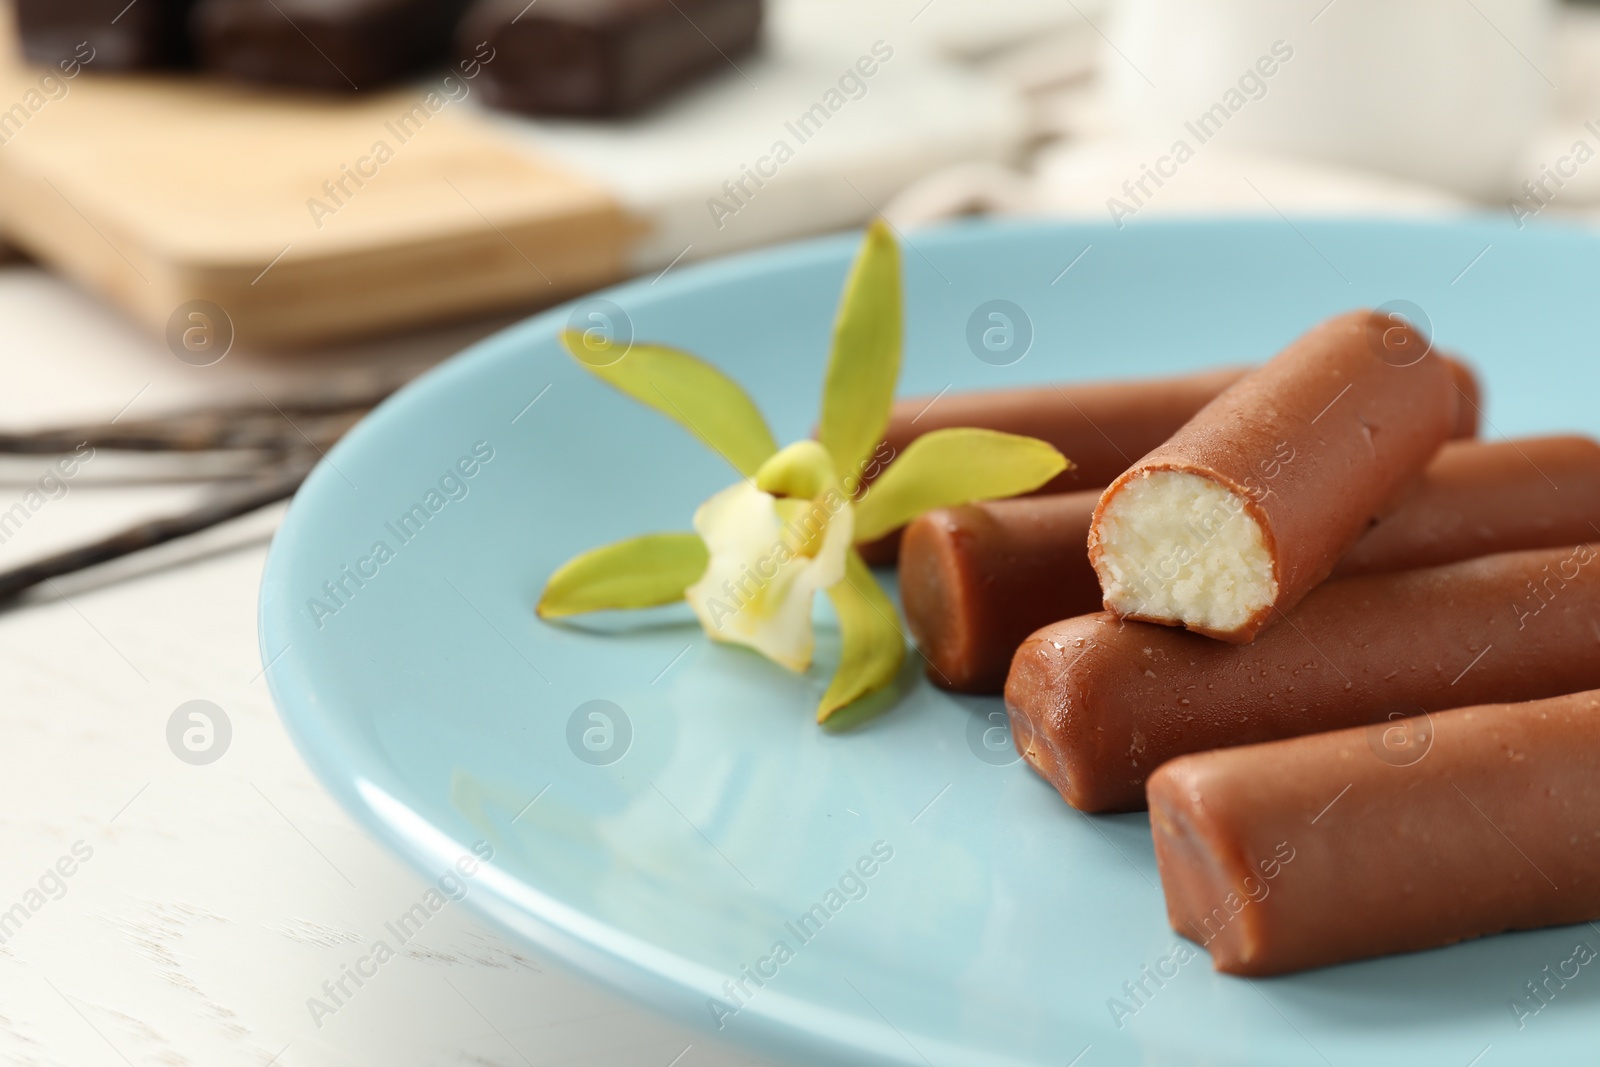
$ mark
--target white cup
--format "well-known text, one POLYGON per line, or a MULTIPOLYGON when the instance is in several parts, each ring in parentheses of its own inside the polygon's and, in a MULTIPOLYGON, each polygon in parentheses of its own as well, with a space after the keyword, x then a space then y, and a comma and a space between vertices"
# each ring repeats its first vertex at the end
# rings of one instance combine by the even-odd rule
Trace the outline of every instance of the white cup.
POLYGON ((1554 97, 1551 40, 1554 0, 1183 0, 1116 0, 1104 27, 1103 73, 1112 123, 1139 137, 1183 139, 1200 152, 1199 135, 1236 148, 1282 152, 1424 181, 1482 199, 1498 199, 1514 186, 1518 155, 1548 114, 1554 97))

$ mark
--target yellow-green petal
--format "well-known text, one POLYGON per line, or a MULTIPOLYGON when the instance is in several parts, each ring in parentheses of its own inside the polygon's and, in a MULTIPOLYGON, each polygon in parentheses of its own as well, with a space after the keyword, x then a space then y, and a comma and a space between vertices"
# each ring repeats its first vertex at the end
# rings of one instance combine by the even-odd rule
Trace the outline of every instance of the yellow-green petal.
POLYGON ((836 711, 890 684, 898 674, 905 657, 905 642, 894 605, 876 581, 857 551, 852 548, 847 559, 845 578, 827 590, 838 618, 841 634, 841 654, 839 666, 818 706, 817 717, 819 723, 827 721, 836 711))
POLYGON ((602 358, 612 345, 602 338, 588 337, 574 329, 562 332, 562 342, 584 368, 627 395, 677 421, 723 457, 741 474, 750 477, 779 449, 758 407, 737 383, 710 364, 686 352, 661 345, 634 343, 613 361, 602 358))
POLYGON ((561 566, 550 576, 536 609, 540 618, 557 618, 597 611, 646 608, 682 600, 686 589, 704 575, 710 558, 704 543, 696 533, 655 533, 621 541, 581 554, 561 566))
POLYGON ((832 456, 838 476, 849 480, 878 445, 888 425, 895 387, 900 371, 903 333, 900 252, 888 226, 880 219, 869 228, 846 283, 834 329, 832 350, 825 380, 818 439, 832 456))
POLYGON ((856 506, 855 538, 859 542, 872 541, 889 533, 931 509, 1019 495, 1039 488, 1070 465, 1055 447, 1034 438, 975 428, 953 428, 933 431, 914 440, 885 471, 856 506))
POLYGON ((754 477, 758 489, 776 496, 810 499, 818 496, 837 484, 829 454, 818 442, 806 440, 791 444, 766 461, 754 477))

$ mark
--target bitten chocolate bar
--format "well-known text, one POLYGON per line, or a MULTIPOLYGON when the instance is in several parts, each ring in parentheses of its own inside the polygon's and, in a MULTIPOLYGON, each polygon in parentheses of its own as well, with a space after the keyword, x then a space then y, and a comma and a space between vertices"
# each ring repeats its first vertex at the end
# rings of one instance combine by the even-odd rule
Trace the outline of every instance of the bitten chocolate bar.
MULTIPOLYGON (((900 589, 909 628, 928 664, 928 676, 938 685, 965 692, 1000 693, 1014 652, 1030 633, 1055 621, 1101 609, 1101 590, 1085 549, 1089 526, 1099 493, 1090 491, 995 501, 928 512, 907 527, 899 555, 900 589)), ((1582 436, 1555 436, 1493 442, 1464 441, 1447 444, 1424 472, 1336 566, 1333 577, 1378 573, 1444 564, 1500 552, 1569 545, 1600 537, 1600 443, 1582 436)))
MULTIPOLYGON (((885 438, 895 455, 922 434, 940 428, 971 426, 1036 437, 1052 444, 1074 464, 1034 495, 1058 494, 1090 489, 1101 490, 1137 460, 1166 441, 1207 404, 1249 371, 1244 367, 1227 367, 1195 374, 1145 380, 1071 383, 906 398, 895 404, 885 438)), ((1476 437, 1482 392, 1472 369, 1462 362, 1443 357, 1456 386, 1458 403, 1453 438, 1466 439, 1476 437)), ((861 547, 864 558, 873 565, 894 563, 902 535, 898 532, 861 547)))
POLYGON ((1295 610, 1249 645, 1228 644, 1180 629, 1126 621, 1106 611, 1049 625, 1028 638, 1016 653, 1004 693, 1019 751, 1074 806, 1087 811, 1133 810, 1144 806, 1144 779, 1162 763, 1184 754, 1355 726, 1403 715, 1480 703, 1537 699, 1600 687, 1600 553, 1594 543, 1568 547, 1501 554, 1444 566, 1331 581, 1310 593, 1295 610))
POLYGON ((1400 320, 1357 310, 1317 326, 1209 404, 1167 441, 1110 483, 1090 527, 1089 550, 1109 610, 1128 618, 1179 626, 1226 641, 1247 642, 1320 583, 1404 484, 1418 476, 1457 427, 1463 400, 1448 363, 1428 350, 1428 342, 1400 320), (1197 547, 1191 532, 1207 531, 1197 547))
POLYGON ((486 40, 499 58, 485 69, 484 94, 491 106, 533 114, 597 117, 622 115, 642 110, 696 78, 721 69, 736 77, 735 62, 758 43, 762 19, 762 0, 538 0, 480 0, 469 10, 456 37, 464 55, 486 40))
POLYGON ((190 22, 200 65, 222 76, 244 81, 346 91, 364 90, 403 77, 445 58, 454 29, 469 0, 198 0, 190 22))
POLYGON ((1172 928, 1209 949, 1216 970, 1245 975, 1272 975, 1376 956, 1425 949, 1498 932, 1581 922, 1600 917, 1600 693, 1591 691, 1531 702, 1470 707, 1360 728, 1184 756, 1167 763, 1152 775, 1148 788, 1152 836, 1172 928))

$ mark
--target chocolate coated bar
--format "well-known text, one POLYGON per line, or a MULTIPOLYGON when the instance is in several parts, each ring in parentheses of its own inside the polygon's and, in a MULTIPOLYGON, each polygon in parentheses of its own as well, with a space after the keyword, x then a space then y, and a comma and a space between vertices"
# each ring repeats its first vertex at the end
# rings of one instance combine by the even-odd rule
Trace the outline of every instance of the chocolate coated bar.
POLYGON ((928 677, 943 688, 972 693, 998 693, 1003 689, 1013 654, 1030 633, 1054 621, 1099 610, 1102 592, 1086 551, 1087 531, 1100 494, 1096 490, 1082 492, 1018 498, 936 510, 924 514, 906 527, 898 555, 900 594, 910 633, 926 660, 928 677))
POLYGON ((1152 835, 1172 928, 1209 948, 1215 969, 1237 974, 1268 975, 1447 944, 1498 932, 1580 922, 1600 918, 1600 693, 1593 691, 1531 702, 1470 707, 1360 728, 1184 756, 1167 763, 1151 776, 1148 789, 1152 835))
POLYGON ((1109 609, 1125 617, 1179 626, 1229 642, 1247 642, 1323 580, 1400 488, 1417 476, 1456 429, 1462 400, 1450 367, 1402 320, 1385 317, 1385 335, 1411 334, 1404 351, 1423 351, 1413 362, 1394 362, 1373 341, 1374 312, 1356 311, 1322 323, 1211 402, 1171 438, 1110 483, 1091 525, 1088 549, 1109 609))
POLYGON ((1453 439, 1472 439, 1478 436, 1483 399, 1481 386, 1470 366, 1461 360, 1437 353, 1451 371, 1457 394, 1457 406, 1455 426, 1451 435, 1453 439))
POLYGON ((538 0, 481 0, 470 9, 458 34, 458 50, 469 51, 486 40, 499 58, 485 69, 484 91, 490 105, 537 115, 616 116, 641 110, 697 77, 719 70, 734 74, 734 60, 757 45, 762 19, 761 0, 538 0))
POLYGON ((51 67, 74 61, 92 70, 121 71, 183 66, 190 58, 186 26, 192 0, 142 0, 130 5, 127 0, 16 0, 15 11, 24 54, 30 62, 51 67))
POLYGON ((421 69, 447 56, 452 33, 469 0, 198 0, 190 22, 200 65, 220 75, 244 81, 346 91, 371 88, 421 69))
POLYGON ((1134 810, 1144 805, 1144 780, 1157 766, 1178 755, 1367 724, 1388 717, 1479 703, 1536 699, 1600 687, 1600 553, 1592 543, 1569 547, 1500 554, 1438 567, 1331 581, 1315 590, 1281 622, 1247 645, 1226 644, 1183 630, 1128 621, 1104 611, 1044 627, 1024 641, 1014 658, 1004 694, 1019 751, 1071 804, 1085 811, 1134 810))
MULTIPOLYGON (((907 527, 900 553, 900 591, 910 631, 928 661, 928 677, 945 688, 978 693, 1000 693, 1014 652, 1029 634, 1053 621, 1101 609, 1101 591, 1086 551, 1088 528, 1099 494, 1091 491, 995 501, 929 512, 907 527)), ((1421 477, 1404 491, 1392 510, 1367 531, 1334 570, 1337 577, 1433 566, 1500 552, 1568 545, 1600 537, 1600 443, 1578 435, 1493 442, 1461 441, 1446 445, 1421 477)))
MULTIPOLYGON (((1037 492, 1044 494, 1103 488, 1138 458, 1167 439, 1208 403, 1249 371, 1244 367, 1226 367, 1188 375, 1142 380, 1067 383, 903 399, 894 405, 885 438, 896 456, 921 434, 943 428, 976 427, 1039 438, 1057 447, 1073 464, 1037 492)), ((874 565, 892 564, 898 556, 901 532, 860 547, 866 561, 874 565)))
MULTIPOLYGON (((1037 496, 1103 488, 1142 456, 1158 447, 1215 397, 1249 371, 1244 367, 1227 367, 1184 376, 1116 382, 1082 382, 907 398, 895 404, 885 439, 896 454, 922 433, 941 428, 971 426, 1037 437, 1055 446, 1075 464, 1039 490, 1037 496)), ((1459 402, 1453 436, 1462 439, 1476 437, 1482 392, 1471 368, 1461 362, 1444 357, 1455 383, 1459 402)), ((901 534, 896 533, 861 547, 864 558, 873 565, 891 564, 897 557, 901 534)))
POLYGON ((1565 435, 1491 442, 1461 442, 1445 445, 1418 481, 1412 483, 1334 568, 1334 578, 1429 566, 1505 551, 1556 546, 1600 539, 1600 443, 1586 436, 1565 435))
POLYGON ((1178 376, 1140 380, 1066 383, 1006 390, 949 393, 939 397, 917 397, 896 402, 884 439, 899 453, 920 435, 938 429, 972 426, 1039 438, 1066 454, 1074 465, 1041 488, 1039 493, 1059 493, 1106 486, 1137 459, 1161 444, 1213 399, 1248 373, 1249 368, 1234 366, 1178 376))

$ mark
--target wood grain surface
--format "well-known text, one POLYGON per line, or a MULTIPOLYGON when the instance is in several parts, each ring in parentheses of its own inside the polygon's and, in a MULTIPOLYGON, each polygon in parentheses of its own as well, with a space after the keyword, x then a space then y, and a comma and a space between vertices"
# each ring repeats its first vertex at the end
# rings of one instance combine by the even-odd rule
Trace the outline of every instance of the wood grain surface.
POLYGON ((208 300, 226 309, 240 338, 261 345, 297 345, 406 327, 493 309, 547 304, 622 276, 628 244, 637 228, 599 183, 520 150, 468 108, 473 82, 463 77, 353 98, 263 91, 190 76, 105 77, 88 60, 74 73, 21 65, 7 23, 0 44, 0 196, 9 238, 42 261, 115 301, 154 332, 163 331, 174 308, 189 300, 208 300))

